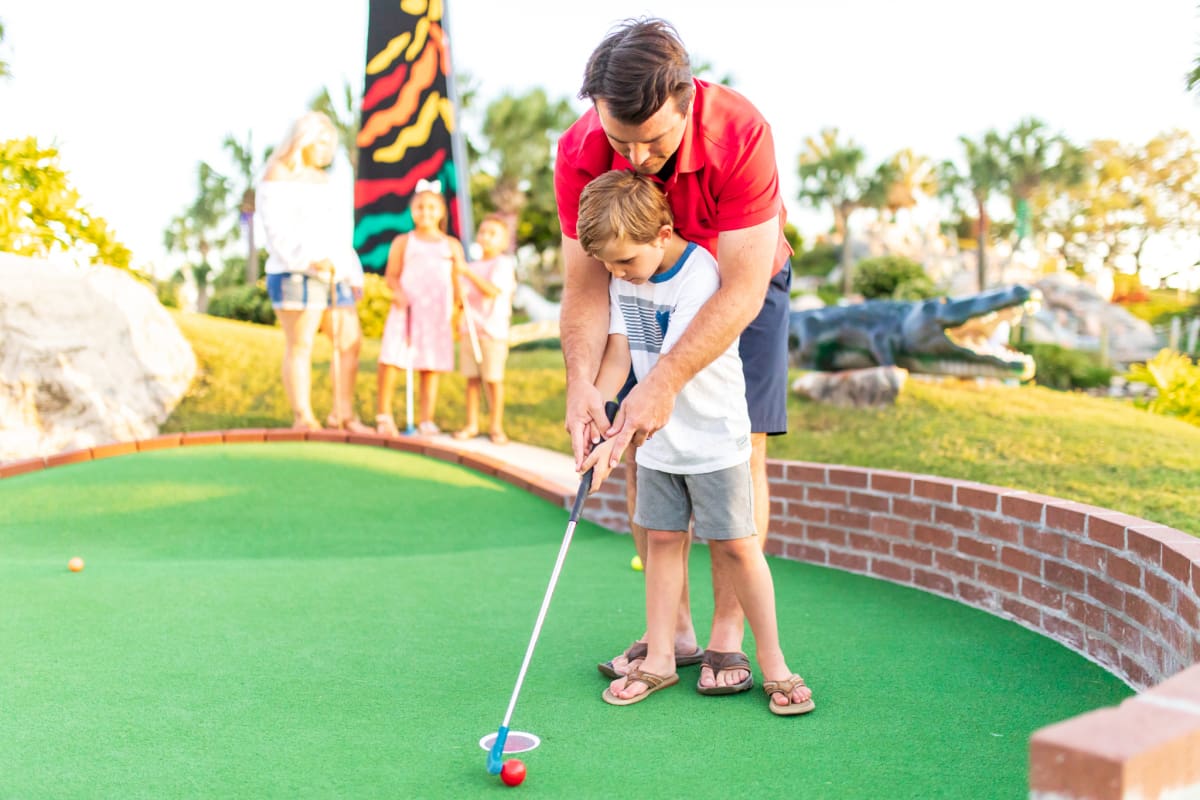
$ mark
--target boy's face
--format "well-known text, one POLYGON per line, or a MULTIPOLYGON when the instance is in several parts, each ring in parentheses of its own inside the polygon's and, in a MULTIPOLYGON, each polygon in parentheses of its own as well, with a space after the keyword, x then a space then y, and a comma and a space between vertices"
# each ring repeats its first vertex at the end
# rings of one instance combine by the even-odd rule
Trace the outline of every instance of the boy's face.
POLYGON ((509 243, 506 227, 493 220, 486 220, 481 223, 476 234, 476 241, 485 253, 501 253, 505 251, 509 243))
POLYGON ((659 234, 653 241, 646 243, 637 243, 624 238, 611 239, 594 253, 594 257, 601 261, 612 276, 637 284, 644 283, 663 269, 666 243, 670 241, 671 233, 670 227, 664 225, 659 234))

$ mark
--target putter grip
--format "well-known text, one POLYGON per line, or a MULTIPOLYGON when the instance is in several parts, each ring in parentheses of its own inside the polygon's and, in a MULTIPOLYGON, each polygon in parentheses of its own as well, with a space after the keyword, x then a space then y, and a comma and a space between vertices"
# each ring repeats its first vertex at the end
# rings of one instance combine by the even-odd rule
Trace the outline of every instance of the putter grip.
MULTIPOLYGON (((590 488, 594 469, 594 467, 589 469, 583 474, 570 516, 570 521, 577 521, 590 488)), ((610 423, 614 420, 619 407, 618 403, 614 401, 607 401, 605 407, 606 415, 610 423)), ((600 442, 604 441, 602 436, 600 442)))

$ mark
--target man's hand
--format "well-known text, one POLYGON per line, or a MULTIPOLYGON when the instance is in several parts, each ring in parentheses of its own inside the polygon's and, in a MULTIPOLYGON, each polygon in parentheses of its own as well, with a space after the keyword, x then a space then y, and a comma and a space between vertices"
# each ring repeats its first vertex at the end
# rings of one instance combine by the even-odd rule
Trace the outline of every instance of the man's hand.
POLYGON ((604 409, 605 400, 595 386, 586 381, 578 381, 567 385, 566 420, 566 429, 571 438, 572 447, 578 472, 584 472, 582 465, 592 446, 598 442, 601 434, 609 425, 604 409))
POLYGON ((624 451, 629 445, 640 446, 656 432, 665 426, 670 419, 677 392, 661 386, 653 371, 635 386, 624 399, 611 427, 605 431, 605 436, 614 443, 614 457, 610 459, 609 469, 615 467, 624 451))

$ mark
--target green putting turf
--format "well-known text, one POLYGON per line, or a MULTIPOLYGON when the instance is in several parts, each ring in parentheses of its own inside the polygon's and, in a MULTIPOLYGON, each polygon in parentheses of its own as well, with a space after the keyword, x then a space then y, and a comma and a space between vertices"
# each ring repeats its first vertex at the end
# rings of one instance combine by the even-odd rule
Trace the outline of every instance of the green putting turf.
MULTIPOLYGON (((495 732, 503 718, 567 521, 567 512, 501 482, 448 463, 377 448, 306 443, 181 448, 73 465, 0 481, 0 798, 461 798, 513 791, 487 772, 479 738, 495 732), (76 554, 87 561, 81 574, 65 568, 76 554)), ((641 577, 629 568, 632 542, 585 522, 579 525, 511 724, 542 737, 541 747, 520 756, 529 767, 522 797, 595 797, 1012 798, 1025 798, 1028 737, 1044 725, 1130 696, 1125 684, 1072 652, 1015 624, 922 592, 832 570, 773 559, 782 638, 791 664, 814 689, 817 711, 801 718, 775 718, 760 690, 729 697, 703 697, 692 691, 698 667, 682 669, 681 683, 635 706, 614 709, 599 699, 606 682, 593 666, 620 651, 643 627, 641 577)), ((711 612, 706 548, 696 547, 692 559, 694 614, 703 627, 711 612)))

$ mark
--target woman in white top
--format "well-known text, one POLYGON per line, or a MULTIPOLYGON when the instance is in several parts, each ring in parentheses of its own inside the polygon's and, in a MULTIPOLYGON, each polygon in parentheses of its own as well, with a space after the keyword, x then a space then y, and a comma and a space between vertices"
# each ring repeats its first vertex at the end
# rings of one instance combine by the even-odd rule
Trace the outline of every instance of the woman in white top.
POLYGON ((311 360, 313 341, 327 310, 330 314, 328 331, 338 354, 338 373, 334 378, 335 395, 327 425, 357 433, 372 431, 360 422, 353 403, 362 336, 355 304, 362 294, 363 273, 347 223, 350 218, 325 170, 333 161, 337 142, 336 128, 325 114, 313 111, 299 118, 266 165, 264 177, 256 191, 256 207, 266 235, 268 258, 266 266, 267 289, 285 336, 282 377, 296 429, 318 430, 322 427, 313 413, 311 401, 311 360), (330 309, 330 281, 334 281, 335 302, 330 309))

